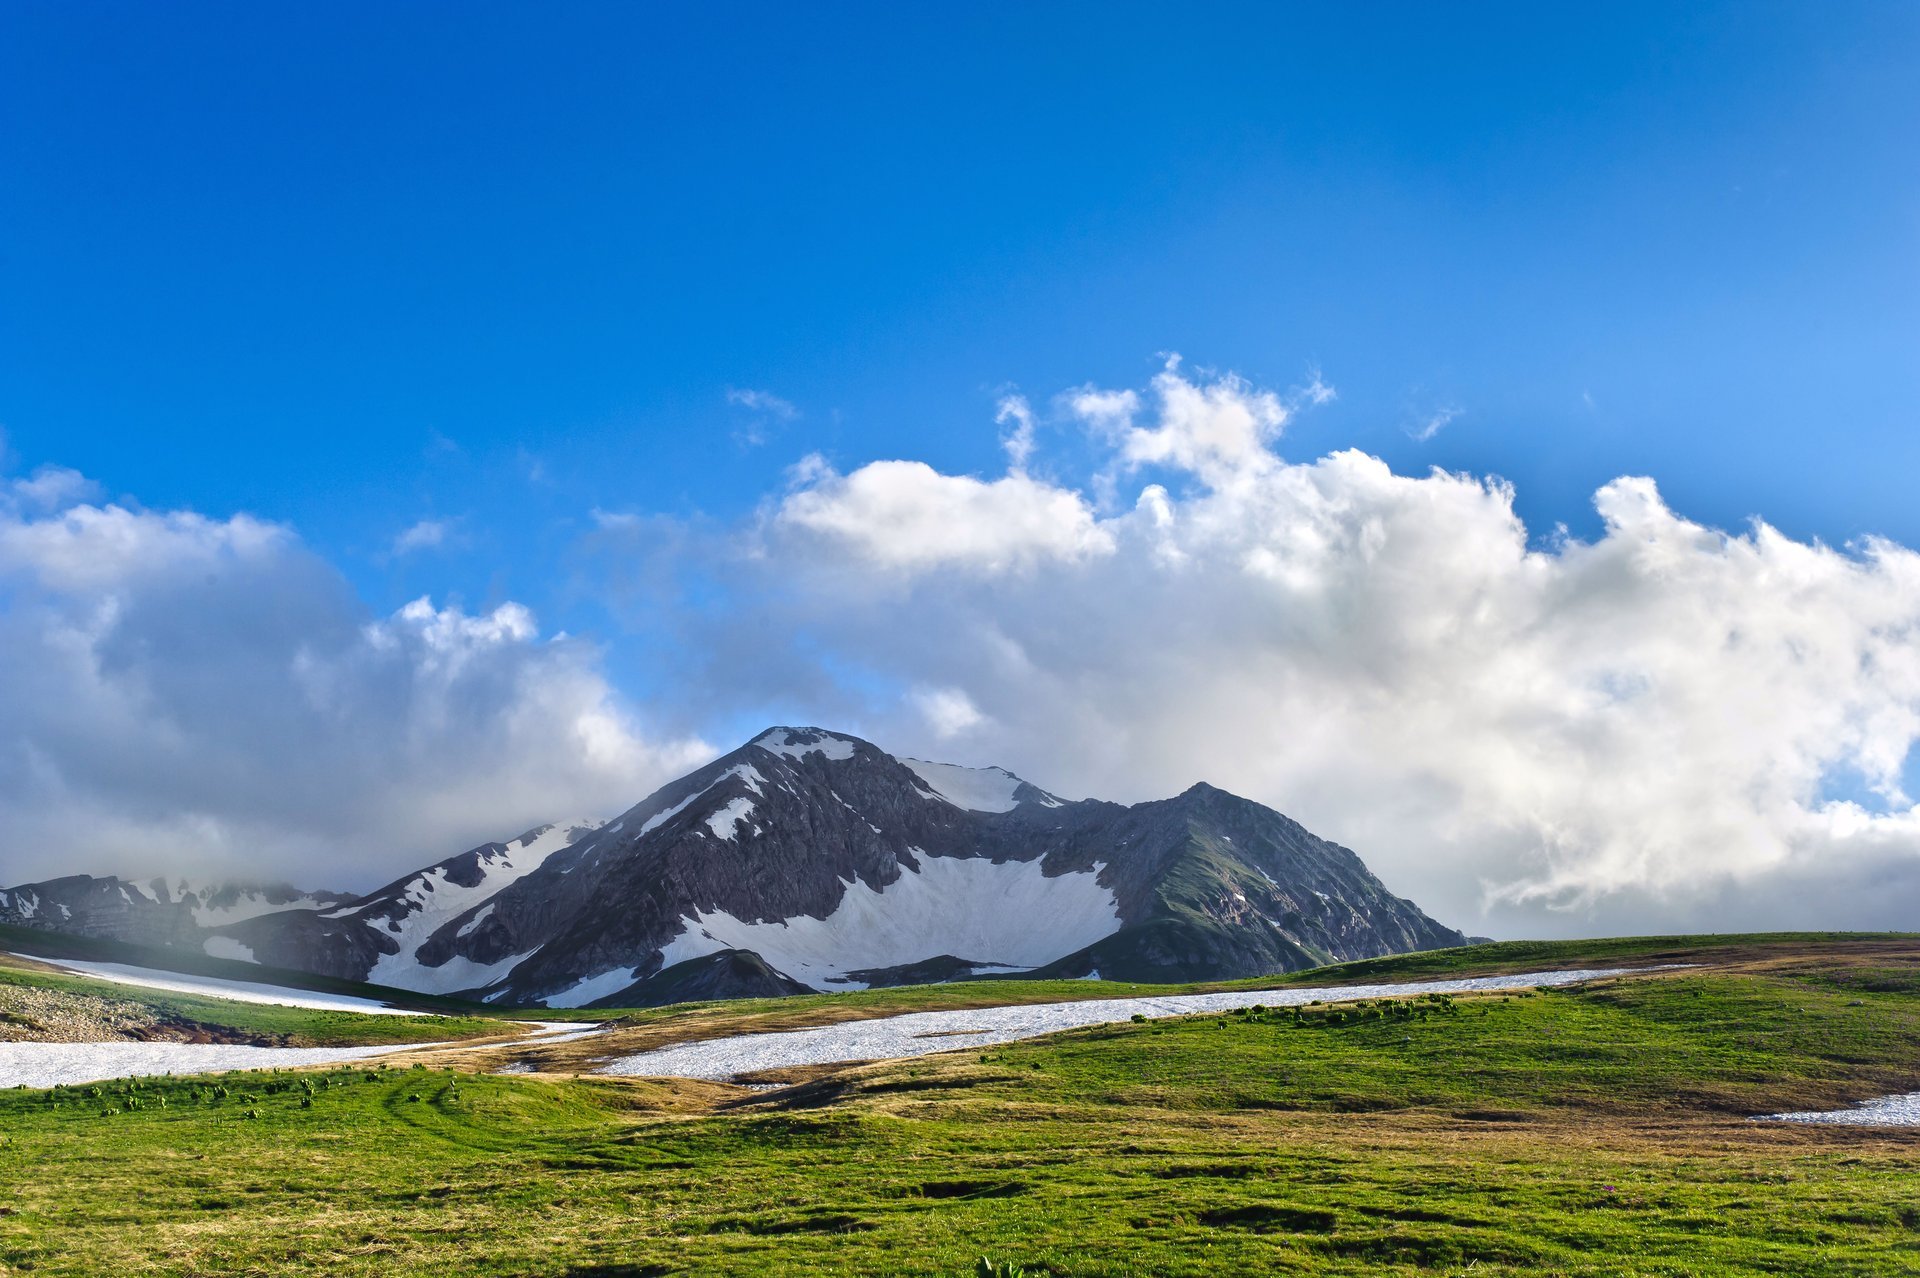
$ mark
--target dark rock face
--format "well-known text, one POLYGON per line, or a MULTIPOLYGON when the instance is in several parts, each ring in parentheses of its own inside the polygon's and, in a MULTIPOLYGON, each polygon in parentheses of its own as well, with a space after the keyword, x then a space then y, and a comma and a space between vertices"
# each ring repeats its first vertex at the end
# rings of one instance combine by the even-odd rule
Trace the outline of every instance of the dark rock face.
POLYGON ((626 1008, 656 1007, 679 1003, 753 997, 783 997, 814 992, 771 968, 760 956, 749 951, 725 950, 713 954, 683 961, 615 993, 588 1003, 589 1007, 626 1008))
POLYGON ((1318 838, 1278 812, 1203 784, 1170 799, 1135 805, 1062 800, 999 769, 968 769, 897 758, 862 740, 817 729, 778 728, 658 791, 608 824, 548 827, 456 856, 352 902, 259 915, 217 929, 264 962, 514 1005, 617 1006, 1024 973, 1162 982, 1252 976, 1374 955, 1462 944, 1465 938, 1386 890, 1353 852, 1318 838))

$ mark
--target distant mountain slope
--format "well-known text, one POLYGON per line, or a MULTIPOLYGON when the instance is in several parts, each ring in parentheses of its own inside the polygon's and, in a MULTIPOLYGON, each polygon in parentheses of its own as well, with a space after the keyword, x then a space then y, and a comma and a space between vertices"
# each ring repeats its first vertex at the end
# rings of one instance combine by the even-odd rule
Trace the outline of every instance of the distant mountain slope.
POLYGON ((236 957, 218 937, 217 928, 287 910, 326 909, 350 899, 339 893, 304 891, 283 883, 201 883, 179 878, 157 878, 145 881, 78 875, 0 889, 0 924, 20 925, 131 942, 190 948, 214 947, 205 951, 217 957, 236 957))
POLYGON ((1352 851, 1324 841, 1275 811, 1204 784, 1169 799, 1135 805, 1063 800, 1005 771, 897 758, 860 739, 815 728, 777 728, 667 786, 608 823, 569 822, 468 851, 360 898, 233 919, 201 932, 208 952, 508 1005, 610 1006, 1026 973, 1164 982, 1257 975, 1339 960, 1460 944, 1466 939, 1387 890, 1352 851))

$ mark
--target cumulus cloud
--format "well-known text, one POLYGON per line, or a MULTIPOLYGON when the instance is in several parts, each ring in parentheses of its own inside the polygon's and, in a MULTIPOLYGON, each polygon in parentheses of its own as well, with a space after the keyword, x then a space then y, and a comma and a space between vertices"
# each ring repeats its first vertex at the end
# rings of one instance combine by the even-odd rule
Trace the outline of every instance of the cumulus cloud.
POLYGON ((554 818, 611 813, 709 752, 700 741, 651 735, 606 684, 591 647, 541 638, 534 615, 515 603, 476 615, 419 599, 387 617, 371 617, 337 573, 284 526, 241 515, 226 519, 85 503, 39 512, 16 503, 0 508, 0 695, 0 882, 65 873, 196 869, 240 874, 283 873, 315 886, 367 887, 402 868, 554 818))
POLYGON ((1381 460, 1350 450, 1299 464, 1275 452, 1289 403, 1231 376, 1189 377, 1172 364, 1144 390, 1083 388, 1063 400, 1124 475, 1149 466, 1182 478, 1174 488, 1147 482, 1103 515, 1079 490, 1022 473, 984 481, 901 460, 810 474, 781 502, 755 566, 758 598, 778 600, 786 625, 843 670, 844 712, 918 750, 954 733, 925 690, 967 688, 968 760, 1017 763, 1048 789, 1128 799, 1161 796, 1203 778, 1273 804, 1362 852, 1396 887, 1464 926, 1513 932, 1671 925, 1910 924, 1906 896, 1888 896, 1888 883, 1920 885, 1920 814, 1900 782, 1920 719, 1920 554, 1878 539, 1843 549, 1793 540, 1762 522, 1734 533, 1703 526, 1668 508, 1652 480, 1623 477, 1596 493, 1602 535, 1534 545, 1504 482, 1462 474, 1395 475, 1381 460), (1857 802, 1830 796, 1834 776, 1860 778, 1857 802), (892 711, 871 690, 891 682, 907 690, 892 711))
POLYGON ((841 469, 810 456, 741 528, 595 509, 582 563, 627 566, 601 593, 666 631, 648 652, 676 664, 644 714, 610 687, 594 648, 543 635, 534 614, 513 603, 477 613, 424 599, 375 617, 290 528, 260 520, 108 506, 68 471, 0 489, 0 669, 33 673, 0 680, 0 880, 201 860, 305 865, 304 878, 346 887, 370 866, 388 874, 537 819, 614 811, 710 753, 703 743, 645 725, 784 717, 842 725, 908 754, 1010 766, 1049 790, 1130 801, 1168 795, 1203 779, 1275 806, 1361 853, 1389 884, 1455 925, 1499 935, 1799 926, 1907 927, 1920 892, 1920 814, 1907 777, 1920 724, 1920 554, 1881 539, 1840 547, 1792 539, 1766 524, 1717 530, 1670 508, 1652 479, 1624 476, 1595 493, 1599 535, 1532 537, 1501 480, 1440 470, 1407 476, 1356 450, 1295 462, 1279 452, 1287 424, 1320 397, 1172 364, 1142 387, 1080 387, 1054 402, 1093 449, 1080 482, 1031 473, 1034 414, 1024 399, 998 406, 1008 467, 1001 475, 952 475, 904 458, 841 469))
POLYGON ((1035 479, 1017 470, 990 482, 963 475, 945 475, 918 461, 878 461, 843 476, 815 457, 796 472, 802 486, 782 500, 770 520, 778 532, 819 544, 824 555, 844 557, 854 567, 884 574, 948 570, 994 574, 1027 571, 1049 561, 1074 562, 1112 552, 1112 535, 1098 524, 1091 506, 1079 495, 1035 479))

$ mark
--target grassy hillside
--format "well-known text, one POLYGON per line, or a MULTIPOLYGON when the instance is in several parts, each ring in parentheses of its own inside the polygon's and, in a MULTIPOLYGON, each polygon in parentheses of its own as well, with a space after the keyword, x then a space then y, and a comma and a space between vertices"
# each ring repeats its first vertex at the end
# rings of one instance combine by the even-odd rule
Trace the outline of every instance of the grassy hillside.
POLYGON ((0 1042, 17 1040, 90 1041, 131 1038, 251 1043, 280 1046, 331 1047, 389 1044, 402 1045, 516 1033, 525 1027, 482 1016, 399 1016, 275 1006, 145 988, 53 971, 39 964, 0 954, 0 1042))
MULTIPOLYGON (((1920 1133, 1751 1123, 1746 1116, 1920 1088, 1920 944, 1905 938, 1662 938, 1535 951, 1535 962, 1584 966, 1690 951, 1707 966, 1557 992, 1242 1014, 1094 1028, 992 1049, 824 1072, 784 1091, 557 1077, 478 1077, 422 1068, 310 1074, 157 1081, 129 1090, 0 1093, 0 1273, 259 1273, 572 1275, 969 1273, 979 1254, 1045 1274, 1883 1275, 1920 1269, 1920 1133)), ((1514 951, 1495 947, 1392 962, 1504 963, 1514 951)))

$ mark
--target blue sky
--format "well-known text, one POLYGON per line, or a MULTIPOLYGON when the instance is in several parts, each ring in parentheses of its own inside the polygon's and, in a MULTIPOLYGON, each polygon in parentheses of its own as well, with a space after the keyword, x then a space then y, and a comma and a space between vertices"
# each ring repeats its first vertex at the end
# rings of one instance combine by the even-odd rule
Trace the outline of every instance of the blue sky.
MULTIPOLYGON (((777 679, 706 701, 669 695, 703 656, 702 614, 757 615, 750 586, 712 580, 674 548, 750 521, 790 489, 789 469, 816 452, 842 476, 878 459, 912 458, 945 475, 998 476, 1006 465, 996 407, 1014 389, 1038 406, 1038 468, 1065 489, 1090 492, 1113 458, 1054 397, 1084 386, 1145 388, 1174 351, 1201 383, 1217 369, 1284 396, 1321 375, 1338 397, 1293 413, 1274 447, 1295 464, 1353 447, 1415 478, 1433 468, 1506 478, 1537 546, 1604 535, 1593 494, 1619 475, 1650 475, 1680 516, 1739 532, 1757 515, 1797 542, 1920 541, 1920 76, 1920 9, 1904 4, 757 6, 411 4, 373 8, 18 3, 0 39, 0 414, 10 474, 69 466, 128 508, 285 523, 375 619, 422 595, 477 615, 514 600, 553 630, 590 637, 614 694, 713 741, 821 700, 777 679), (593 513, 642 517, 642 551, 610 549, 593 513), (425 520, 441 534, 403 552, 395 540, 425 520)), ((843 651, 808 629, 813 677, 872 687, 912 686, 919 674, 843 651)), ((1874 767, 1823 755, 1821 774, 1868 777, 1874 767)))

